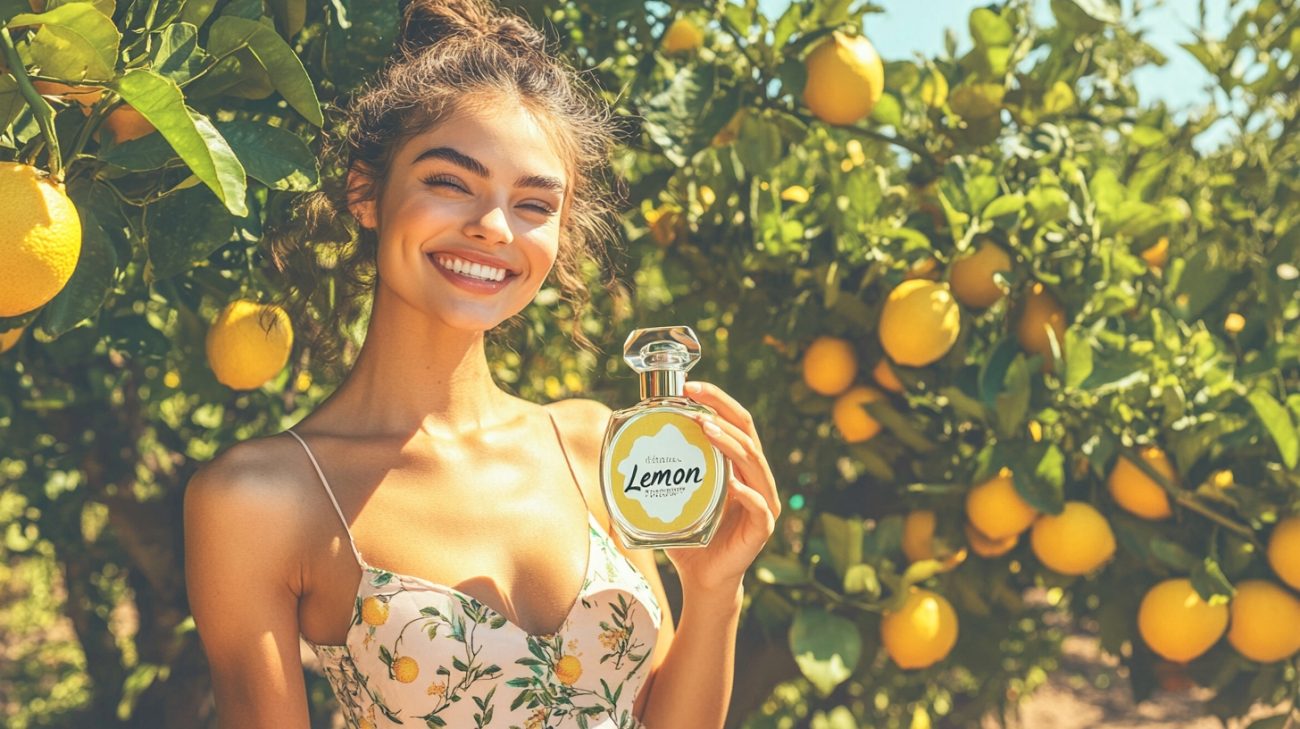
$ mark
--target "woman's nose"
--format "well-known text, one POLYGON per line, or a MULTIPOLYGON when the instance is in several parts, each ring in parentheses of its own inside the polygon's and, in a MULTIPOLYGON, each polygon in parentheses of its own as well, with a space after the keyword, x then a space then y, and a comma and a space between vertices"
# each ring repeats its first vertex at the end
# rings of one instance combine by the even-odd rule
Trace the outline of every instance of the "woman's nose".
POLYGON ((513 236, 506 215, 499 205, 493 204, 476 216, 472 216, 466 227, 467 234, 493 241, 512 242, 513 236))

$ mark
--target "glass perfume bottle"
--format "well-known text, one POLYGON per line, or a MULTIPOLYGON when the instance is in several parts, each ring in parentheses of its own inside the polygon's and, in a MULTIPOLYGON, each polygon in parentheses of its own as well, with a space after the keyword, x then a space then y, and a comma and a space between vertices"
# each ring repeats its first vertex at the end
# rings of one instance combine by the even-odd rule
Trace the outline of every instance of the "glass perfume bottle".
POLYGON ((624 346, 624 360, 639 373, 641 402, 613 413, 603 438, 600 470, 602 494, 616 532, 628 548, 657 548, 707 545, 719 526, 732 464, 711 442, 690 413, 699 412, 716 415, 714 410, 683 395, 687 371, 700 359, 700 344, 695 334, 688 325, 637 329, 628 336, 624 346))

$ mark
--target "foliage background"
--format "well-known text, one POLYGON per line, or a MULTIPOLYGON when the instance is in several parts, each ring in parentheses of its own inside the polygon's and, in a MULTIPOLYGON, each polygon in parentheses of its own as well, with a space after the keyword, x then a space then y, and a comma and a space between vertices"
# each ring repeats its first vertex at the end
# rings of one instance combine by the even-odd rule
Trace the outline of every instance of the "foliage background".
MULTIPOLYGON (((592 397, 618 408, 635 400, 634 381, 616 353, 634 326, 691 323, 707 352, 692 377, 718 382, 754 413, 788 507, 779 533, 751 576, 731 721, 735 727, 968 726, 983 713, 1003 714, 1054 669, 1065 625, 1092 633, 1128 666, 1138 699, 1154 690, 1157 661, 1135 636, 1135 603, 1146 587, 1167 575, 1189 575, 1204 596, 1230 595, 1234 581, 1269 574, 1258 548, 1279 517, 1299 511, 1300 385, 1296 139, 1300 10, 1289 0, 1237 3, 1230 33, 1187 45, 1234 103, 1177 123, 1168 109, 1137 97, 1132 72, 1165 59, 1135 31, 1134 9, 1103 0, 1053 0, 1050 16, 1032 15, 1026 3, 991 3, 963 20, 975 43, 969 54, 886 60, 886 94, 869 120, 847 128, 821 124, 800 104, 804 52, 834 27, 856 27, 879 6, 842 0, 794 3, 779 17, 765 17, 753 3, 524 2, 511 3, 554 34, 562 50, 620 110, 629 138, 616 163, 628 187, 621 291, 598 299, 580 324, 605 355, 576 353, 562 329, 574 312, 545 289, 517 332, 491 352, 499 382, 531 400, 592 397), (886 431, 865 444, 845 445, 830 423, 830 400, 809 392, 799 377, 802 348, 823 333, 853 340, 865 368, 882 356, 874 325, 885 293, 910 275, 944 276, 948 263, 987 235, 1013 252, 1012 295, 985 311, 963 310, 961 339, 933 366, 898 370, 908 392, 869 407, 886 431), (1037 565, 1025 543, 1002 559, 907 568, 898 546, 902 514, 919 507, 938 511, 941 538, 960 544, 959 510, 965 489, 1001 464, 1014 467, 1020 493, 1048 513, 1068 498, 1089 500, 1107 513, 1121 545, 1118 558, 1095 577, 1067 580, 1037 565), (901 672, 885 659, 878 642, 879 609, 917 580, 949 596, 961 616, 961 638, 947 662, 920 672, 901 672), (1116 455, 1147 441, 1162 445, 1180 470, 1175 520, 1144 523, 1113 507, 1102 486, 1116 455), (1016 345, 1013 322, 1029 282, 1042 281, 1064 304, 1071 323, 1052 374, 1016 345), (679 55, 656 50, 669 21, 682 14, 706 28, 703 49, 679 55), (1202 154, 1191 143, 1199 131, 1226 117, 1235 129, 1221 147, 1202 154), (1138 253, 1167 237, 1169 263, 1153 268, 1138 253), (1227 491, 1207 481, 1224 467, 1236 478, 1227 491), (1229 313, 1246 316, 1240 332, 1224 329, 1229 313)), ((327 107, 374 70, 392 43, 397 3, 348 0, 52 0, 37 30, 23 1, 0 2, 22 64, 50 79, 92 78, 114 90, 85 115, 72 104, 33 110, 22 95, 11 54, 0 80, 0 147, 65 171, 86 228, 82 263, 65 292, 40 310, 1 323, 31 329, 0 361, 0 503, 5 575, 0 693, 8 726, 203 726, 212 719, 206 671, 184 598, 179 521, 182 488, 195 467, 229 444, 287 428, 332 389, 307 349, 262 390, 238 394, 215 382, 202 356, 206 323, 233 297, 269 298, 279 285, 260 245, 260 232, 321 177, 312 160, 327 107), (118 145, 92 134, 122 97, 143 110, 163 133, 118 145), (58 162, 43 145, 43 116, 62 140, 58 162)), ((1223 717, 1295 699, 1296 663, 1251 664, 1222 643, 1186 671, 1217 693, 1209 708, 1223 717)), ((309 672, 315 724, 328 726, 328 685, 309 672)))

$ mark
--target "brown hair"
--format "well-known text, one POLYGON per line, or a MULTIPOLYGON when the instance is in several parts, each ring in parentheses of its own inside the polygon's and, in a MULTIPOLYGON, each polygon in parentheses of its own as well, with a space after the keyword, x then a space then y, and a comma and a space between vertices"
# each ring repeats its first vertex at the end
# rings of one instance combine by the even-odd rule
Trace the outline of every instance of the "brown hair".
MULTIPOLYGON (((469 105, 512 98, 539 118, 568 169, 571 183, 560 213, 560 249, 552 272, 563 298, 572 304, 571 337, 582 349, 596 349, 581 329, 581 314, 592 300, 583 279, 583 264, 590 259, 611 275, 602 283, 611 291, 616 288, 612 270, 599 264, 609 261, 604 243, 615 239, 610 217, 622 200, 610 188, 622 189, 609 167, 618 129, 608 106, 564 61, 548 53, 542 33, 517 16, 497 11, 487 0, 411 0, 404 8, 394 51, 375 77, 341 105, 327 110, 337 121, 338 136, 321 136, 321 188, 296 199, 268 228, 266 238, 272 262, 286 283, 275 303, 285 307, 313 357, 331 379, 341 376, 348 363, 350 332, 370 307, 377 278, 377 234, 359 225, 348 210, 348 198, 378 200, 393 155, 405 141, 432 128, 469 105), (348 170, 356 169, 362 182, 352 192, 346 189, 348 170)), ((521 323, 518 315, 488 334, 500 334, 521 323)))

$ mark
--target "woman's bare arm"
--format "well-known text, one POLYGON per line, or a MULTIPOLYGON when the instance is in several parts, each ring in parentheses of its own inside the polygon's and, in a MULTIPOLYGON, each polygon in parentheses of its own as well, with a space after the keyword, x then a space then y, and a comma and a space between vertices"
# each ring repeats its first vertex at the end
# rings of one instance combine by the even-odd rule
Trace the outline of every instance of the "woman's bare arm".
POLYGON ((189 602, 210 667, 220 729, 307 729, 309 716, 299 645, 298 596, 301 592, 298 512, 294 491, 272 477, 267 459, 253 455, 252 442, 235 446, 199 470, 189 482, 184 499, 185 570, 189 602))

